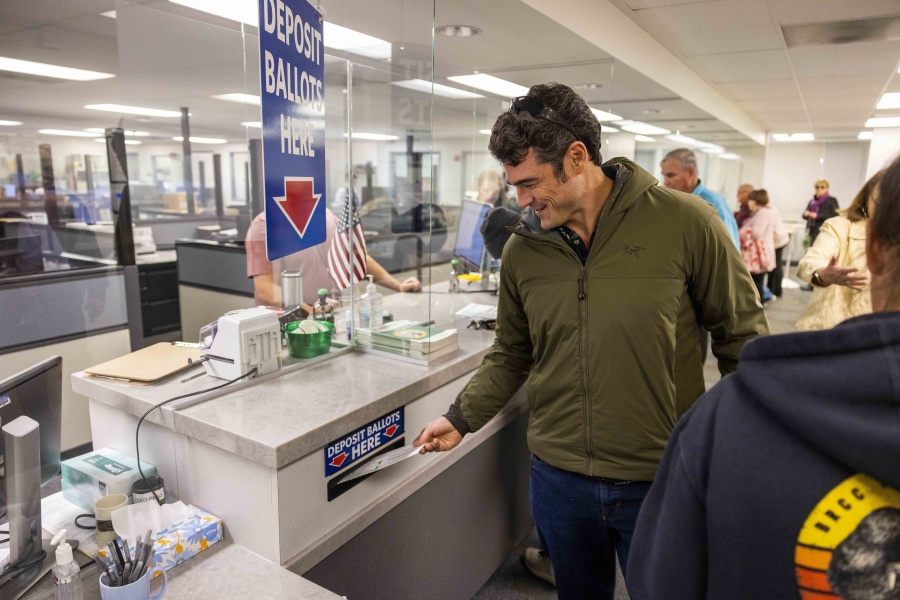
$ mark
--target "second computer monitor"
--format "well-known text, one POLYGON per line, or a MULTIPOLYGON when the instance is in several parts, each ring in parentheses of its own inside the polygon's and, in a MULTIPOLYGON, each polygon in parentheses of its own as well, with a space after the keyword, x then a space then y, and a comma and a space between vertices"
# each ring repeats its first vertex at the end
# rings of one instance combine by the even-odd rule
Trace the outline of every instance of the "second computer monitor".
POLYGON ((462 270, 475 271, 482 271, 485 259, 485 249, 484 242, 481 232, 481 227, 488 211, 493 207, 489 204, 468 200, 464 200, 461 208, 456 240, 454 248, 454 254, 462 263, 462 270))

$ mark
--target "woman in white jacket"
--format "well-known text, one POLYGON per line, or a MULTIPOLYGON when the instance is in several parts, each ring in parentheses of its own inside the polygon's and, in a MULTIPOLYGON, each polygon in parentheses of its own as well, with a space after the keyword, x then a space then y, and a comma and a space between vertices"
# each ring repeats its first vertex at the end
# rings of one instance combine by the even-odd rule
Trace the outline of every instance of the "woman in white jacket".
POLYGON ((814 244, 807 251, 798 265, 797 276, 813 286, 813 293, 806 311, 796 325, 799 330, 817 330, 828 329, 849 318, 872 312, 865 251, 866 224, 877 203, 879 186, 883 171, 870 178, 856 196, 848 209, 838 216, 825 221, 814 244))

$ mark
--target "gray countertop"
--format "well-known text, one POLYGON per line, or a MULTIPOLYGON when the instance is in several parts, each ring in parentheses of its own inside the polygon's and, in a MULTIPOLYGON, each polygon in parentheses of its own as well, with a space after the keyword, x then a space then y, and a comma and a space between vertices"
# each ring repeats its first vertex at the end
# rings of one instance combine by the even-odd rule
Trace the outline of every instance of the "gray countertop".
MULTIPOLYGON (((494 331, 466 329, 470 320, 453 317, 459 333, 459 351, 425 366, 359 352, 346 351, 328 360, 315 360, 308 367, 285 370, 245 382, 238 382, 227 390, 211 393, 181 404, 166 405, 146 418, 181 433, 271 468, 280 468, 323 446, 335 438, 423 395, 477 368, 494 339, 494 331)), ((201 365, 150 387, 90 379, 82 372, 72 376, 73 390, 99 402, 137 416, 167 399, 219 385, 224 381, 203 374, 190 380, 191 375, 204 373, 201 365)), ((384 297, 385 306, 397 319, 436 320, 439 326, 448 321, 451 313, 470 303, 496 304, 496 297, 486 293, 450 294, 434 292, 430 304, 424 294, 395 294, 384 297)))
MULTIPOLYGON (((236 544, 223 540, 167 571, 168 585, 164 598, 170 599, 185 598, 214 598, 218 600, 243 600, 249 598, 264 598, 274 600, 338 600, 342 598, 236 544)), ((82 569, 82 583, 84 600, 92 600, 101 598, 99 587, 99 570, 94 562, 88 562, 82 569)), ((54 595, 51 576, 46 576, 24 597, 28 600, 39 600, 52 599, 54 595)), ((151 591, 155 592, 160 584, 158 579, 152 584, 151 591)))

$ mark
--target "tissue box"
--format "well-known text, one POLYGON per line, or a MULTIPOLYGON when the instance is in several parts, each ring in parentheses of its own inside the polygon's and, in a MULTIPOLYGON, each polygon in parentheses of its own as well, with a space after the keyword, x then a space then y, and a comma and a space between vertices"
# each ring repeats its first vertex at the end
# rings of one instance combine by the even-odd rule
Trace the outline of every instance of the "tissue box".
POLYGON ((190 513, 188 517, 174 524, 165 530, 157 532, 152 567, 154 571, 153 577, 157 577, 161 570, 167 570, 197 554, 223 538, 222 520, 199 508, 189 505, 190 513))
MULTIPOLYGON (((61 462, 63 498, 79 506, 89 513, 94 513, 94 503, 106 495, 121 493, 130 496, 133 483, 141 478, 137 462, 134 458, 110 448, 102 448, 80 456, 61 462)), ((156 470, 153 465, 141 461, 141 468, 147 477, 156 476, 156 470)))

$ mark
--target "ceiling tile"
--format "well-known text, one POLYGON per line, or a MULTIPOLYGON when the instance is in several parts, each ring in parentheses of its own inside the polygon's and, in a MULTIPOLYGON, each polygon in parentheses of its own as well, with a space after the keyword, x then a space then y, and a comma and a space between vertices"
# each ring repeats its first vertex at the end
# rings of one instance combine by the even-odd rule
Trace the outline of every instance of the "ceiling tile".
POLYGON ((725 95, 734 100, 750 100, 780 98, 795 98, 799 97, 796 84, 793 79, 779 79, 781 80, 727 83, 716 84, 716 87, 725 95))
POLYGON ((851 93, 855 95, 870 97, 874 99, 880 92, 884 85, 886 79, 886 75, 853 75, 855 76, 804 78, 798 78, 799 86, 804 98, 826 97, 833 96, 842 96, 851 93))
POLYGON ((648 32, 675 35, 678 41, 678 51, 687 56, 761 50, 781 49, 780 35, 773 22, 764 0, 722 0, 703 4, 685 4, 642 11, 636 16, 648 32))
POLYGON ((856 110, 870 111, 874 108, 877 98, 866 95, 855 95, 849 96, 846 95, 842 96, 818 97, 805 98, 806 107, 810 110, 835 110, 839 111, 856 110))
POLYGON ((686 62, 691 65, 709 80, 715 83, 724 83, 786 79, 792 77, 783 50, 762 51, 705 55, 686 58, 686 62))
POLYGON ((737 105, 748 112, 759 112, 785 110, 803 110, 803 105, 799 97, 791 99, 786 98, 774 99, 763 99, 739 101, 736 102, 737 105))
POLYGON ((847 76, 852 75, 883 74, 885 82, 894 69, 900 56, 900 41, 884 41, 823 46, 791 48, 788 52, 798 78, 847 76))
POLYGON ((900 4, 895 0, 866 0, 862 1, 832 0, 767 0, 770 9, 782 25, 806 24, 846 20, 851 20, 896 15, 900 14, 900 4))

